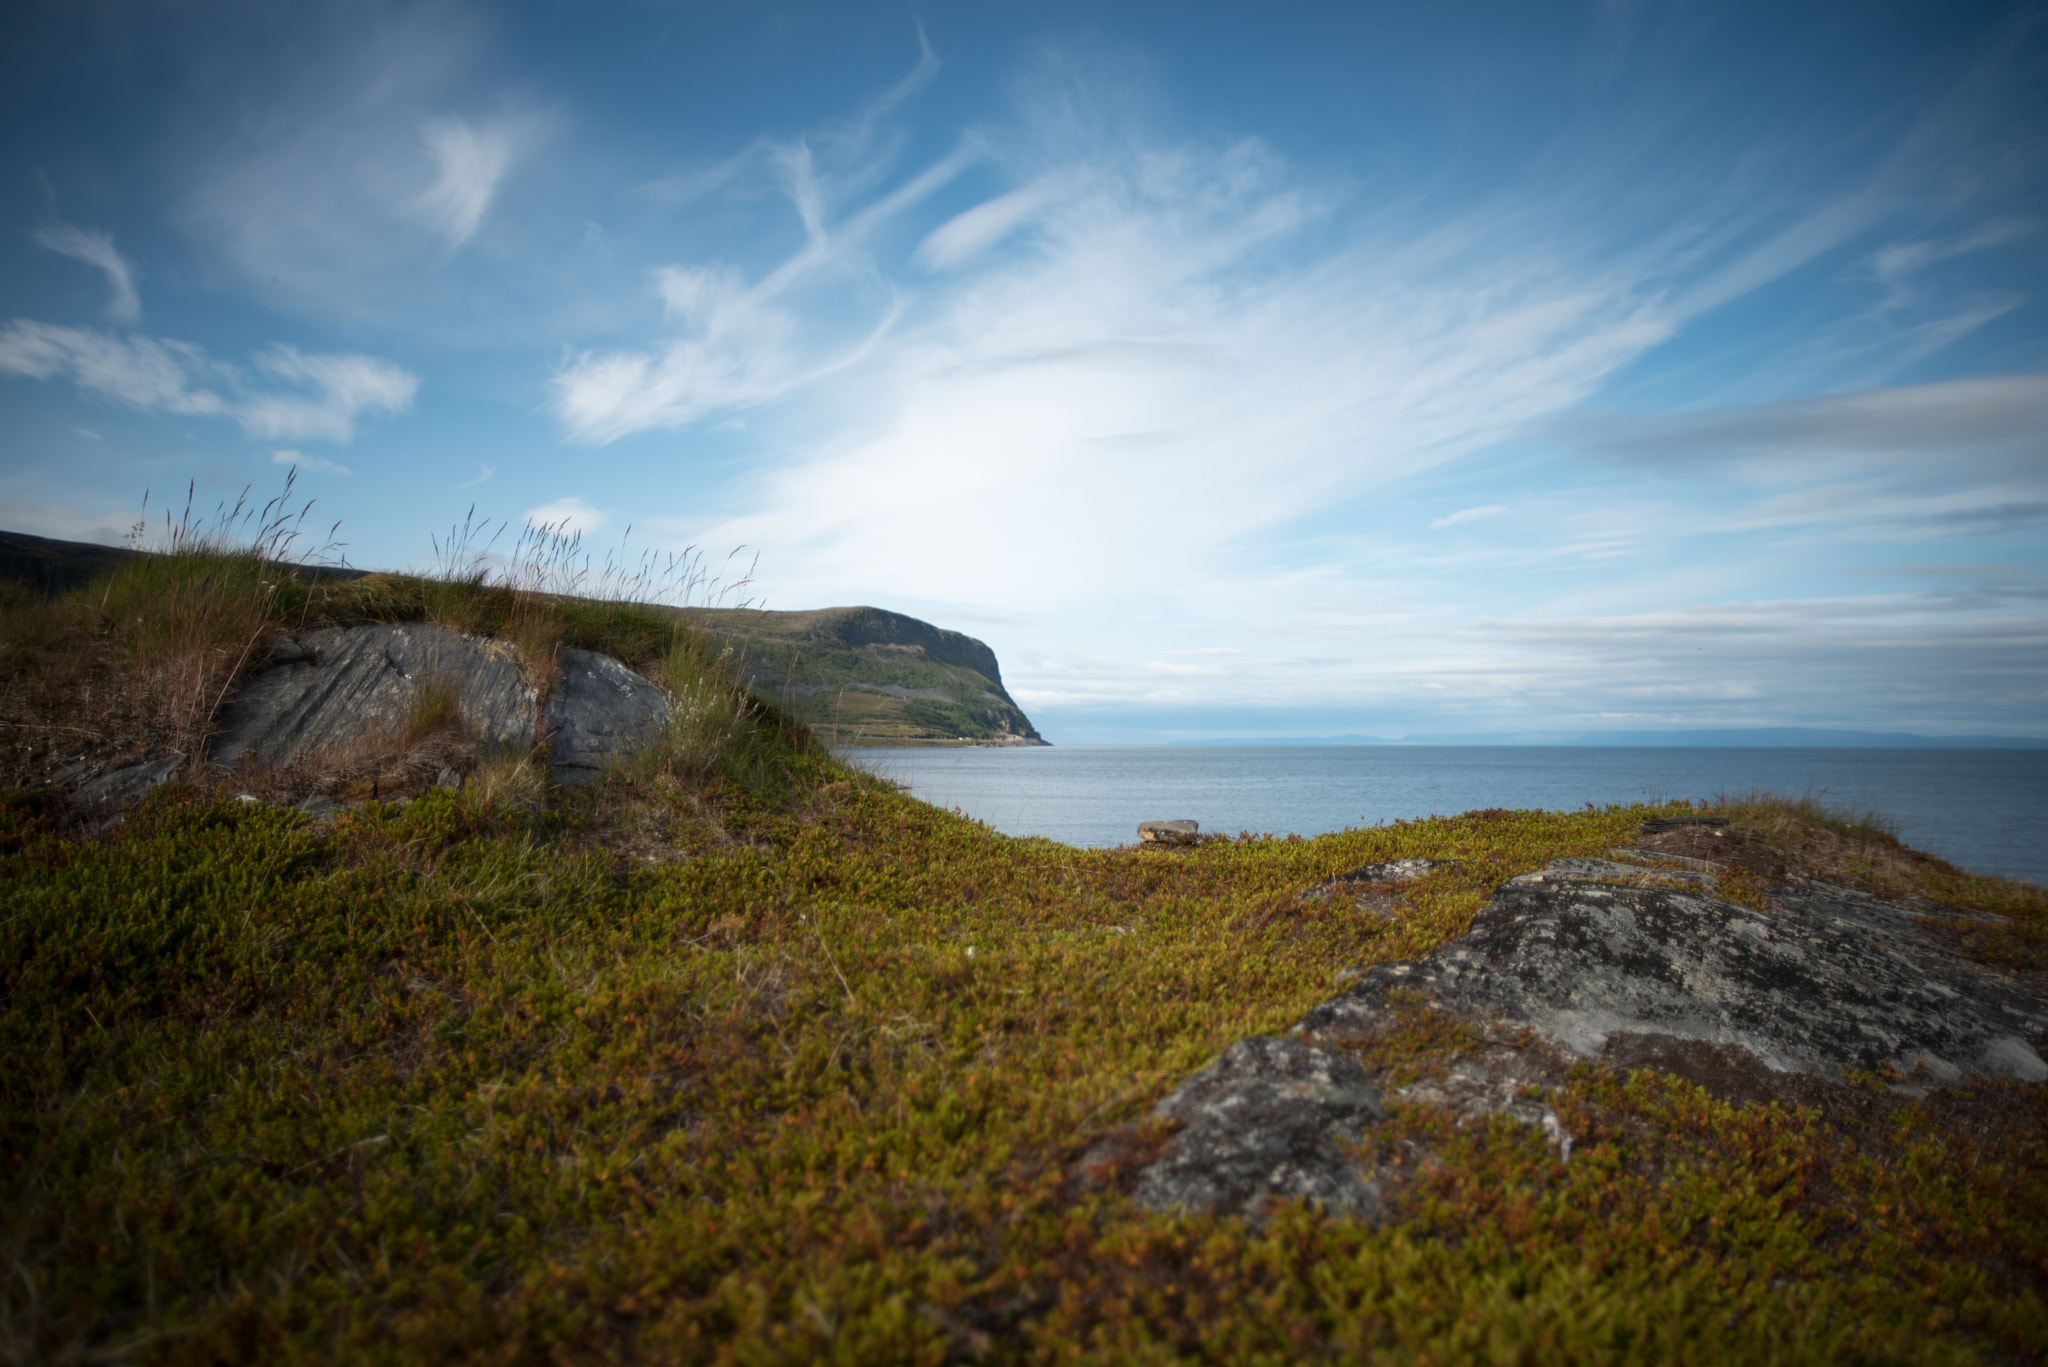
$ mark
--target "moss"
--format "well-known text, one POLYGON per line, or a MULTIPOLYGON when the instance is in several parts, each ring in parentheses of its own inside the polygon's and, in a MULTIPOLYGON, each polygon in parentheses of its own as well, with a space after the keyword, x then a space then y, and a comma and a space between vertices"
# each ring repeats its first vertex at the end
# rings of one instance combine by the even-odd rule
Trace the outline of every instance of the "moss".
MULTIPOLYGON (((1287 1209, 1268 1222, 1148 1215, 1081 1172, 1081 1157, 1238 1037, 1284 1029, 1355 965, 1419 956, 1466 929, 1496 883, 1559 857, 1601 854, 1665 808, 1475 813, 1318 837, 1223 839, 1183 851, 1087 850, 1003 836, 835 765, 790 718, 739 695, 714 653, 623 608, 525 605, 473 583, 255 578, 264 625, 407 614, 618 649, 703 705, 666 754, 584 790, 549 795, 524 771, 347 812, 329 824, 190 786, 164 787, 107 840, 74 839, 48 795, 0 794, 0 1355, 12 1361, 1172 1361, 1964 1361, 2026 1358, 2048 1340, 2048 1087, 1989 1083, 1916 1101, 1845 1087, 1839 1108, 1729 1103, 1663 1073, 1559 1065, 1542 1095, 1580 1142, 1570 1163, 1508 1123, 1460 1129, 1442 1112, 1407 1106, 1370 1143, 1407 1165, 1380 1227, 1287 1209), (1417 856, 1457 861, 1408 886, 1388 917, 1300 895, 1361 864, 1417 856)), ((2040 890, 1977 888, 1930 860, 1859 855, 1882 842, 1769 810, 1750 818, 1781 859, 1824 857, 1903 894, 1992 896, 2010 915, 2007 953, 2039 971, 2040 890)), ((1372 1066, 1418 1076, 1481 1038, 1475 1025, 1416 1010, 1367 1045, 1372 1066)), ((8 611, 66 613, 117 661, 128 630, 83 597, 8 611)))
MULTIPOLYGON (((1545 1097, 1582 1141, 1569 1167, 1512 1127, 1462 1133, 1424 1111, 1396 1118, 1438 1153, 1382 1229, 1292 1211, 1269 1225, 1150 1216, 1073 1180, 1079 1155, 1236 1037, 1284 1028, 1354 962, 1414 955, 1461 931, 1495 879, 1615 844, 1648 810, 1407 823, 1308 840, 1240 839, 1170 856, 1014 840, 821 766, 795 804, 649 788, 683 857, 622 864, 601 839, 601 806, 529 816, 449 793, 359 810, 323 832, 291 813, 166 789, 110 844, 69 843, 35 798, 2 803, 5 1119, 9 1353, 23 1358, 112 1349, 145 1361, 623 1357, 878 1361, 1408 1358, 1960 1361, 2042 1342, 2043 1088, 1983 1087, 1967 1116, 1916 1105, 1863 1132, 1785 1107, 1732 1107, 1662 1075, 1579 1068, 1545 1097), (1357 864, 1415 854, 1463 860, 1417 885, 1401 919, 1368 927, 1293 895, 1357 864)), ((1460 1040, 1439 1022, 1384 1047, 1417 1067, 1460 1040)))

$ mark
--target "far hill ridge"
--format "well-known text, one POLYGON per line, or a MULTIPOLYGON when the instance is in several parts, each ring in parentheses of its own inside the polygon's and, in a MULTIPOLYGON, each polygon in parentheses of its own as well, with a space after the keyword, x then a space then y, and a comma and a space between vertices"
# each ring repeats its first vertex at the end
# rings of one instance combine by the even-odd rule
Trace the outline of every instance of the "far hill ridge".
POLYGON ((728 640, 750 689, 808 723, 830 744, 1047 744, 1004 687, 995 654, 983 641, 898 613, 866 605, 799 611, 697 608, 680 613, 696 629, 728 640))

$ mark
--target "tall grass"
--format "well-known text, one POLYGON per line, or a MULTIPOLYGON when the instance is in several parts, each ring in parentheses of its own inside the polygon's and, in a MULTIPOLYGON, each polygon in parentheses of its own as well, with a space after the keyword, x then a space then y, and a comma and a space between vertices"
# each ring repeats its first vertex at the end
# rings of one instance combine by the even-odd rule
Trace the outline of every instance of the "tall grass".
MULTIPOLYGON (((277 496, 257 506, 247 492, 202 515, 190 487, 183 512, 154 526, 145 508, 130 537, 140 554, 77 592, 49 604, 24 594, 0 596, 0 727, 12 758, 50 759, 73 746, 89 752, 123 747, 200 754, 220 707, 239 682, 267 664, 272 639, 287 631, 360 622, 427 622, 512 643, 544 701, 557 682, 560 650, 573 647, 604 652, 657 680, 675 701, 675 720, 660 766, 681 776, 725 778, 754 789, 779 770, 779 755, 811 744, 803 729, 749 698, 730 654, 704 646, 676 609, 728 605, 749 586, 752 565, 713 567, 699 550, 632 552, 628 535, 599 558, 567 523, 488 524, 471 511, 433 544, 434 563, 426 573, 359 573, 339 564, 338 523, 322 537, 307 532, 312 503, 294 499, 295 471, 277 496)), ((399 745, 448 728, 455 710, 451 697, 409 720, 399 745)))
POLYGON ((259 651, 263 638, 305 600, 303 570, 332 563, 341 548, 331 527, 323 540, 307 531, 312 502, 295 500, 295 471, 273 499, 252 505, 248 489, 206 515, 196 504, 196 485, 189 486, 183 511, 154 525, 146 507, 130 532, 131 548, 142 551, 82 589, 48 602, 15 594, 0 604, 0 662, 5 664, 5 722, 29 750, 63 736, 82 747, 142 735, 153 748, 195 752, 228 689, 259 651))
POLYGON ((1724 790, 1716 794, 1711 809, 1758 823, 1789 829, 1797 825, 1829 831, 1845 839, 1869 845, 1898 844, 1905 832, 1901 821, 1878 808, 1829 800, 1834 796, 1829 790, 1811 788, 1796 798, 1759 787, 1742 790, 1724 790))

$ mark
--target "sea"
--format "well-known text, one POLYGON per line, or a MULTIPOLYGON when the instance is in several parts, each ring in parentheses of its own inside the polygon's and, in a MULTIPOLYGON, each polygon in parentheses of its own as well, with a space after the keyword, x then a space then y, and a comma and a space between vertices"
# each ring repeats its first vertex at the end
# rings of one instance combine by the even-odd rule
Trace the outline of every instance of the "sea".
POLYGON ((1205 832, 1311 835, 1488 807, 1569 811, 1613 804, 1710 799, 1760 788, 1794 796, 1812 794, 1831 807, 1881 813, 1896 823, 1905 842, 1971 871, 2048 883, 2048 749, 1912 749, 1355 745, 1251 746, 1092 746, 1012 748, 862 748, 841 752, 861 767, 907 786, 914 797, 977 819, 1008 835, 1046 837, 1075 846, 1102 847, 1135 842, 1139 821, 1194 818, 1205 832))

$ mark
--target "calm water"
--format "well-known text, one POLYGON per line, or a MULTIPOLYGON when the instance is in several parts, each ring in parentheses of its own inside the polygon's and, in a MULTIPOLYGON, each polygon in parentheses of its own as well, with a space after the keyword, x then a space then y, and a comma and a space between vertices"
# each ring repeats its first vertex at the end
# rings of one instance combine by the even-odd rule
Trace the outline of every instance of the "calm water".
POLYGON ((915 796, 944 808, 958 808, 1010 835, 1039 835, 1083 847, 1131 843, 1142 819, 1194 818, 1205 831, 1315 834, 1381 822, 1492 807, 1568 810, 1596 804, 1691 798, 1762 787, 1794 795, 1825 789, 1827 802, 1883 811, 1902 823, 1907 842, 1971 870, 2048 882, 2048 750, 1971 750, 1414 746, 1297 746, 1251 747, 1061 746, 1025 749, 862 749, 848 752, 862 766, 908 785, 915 796))

